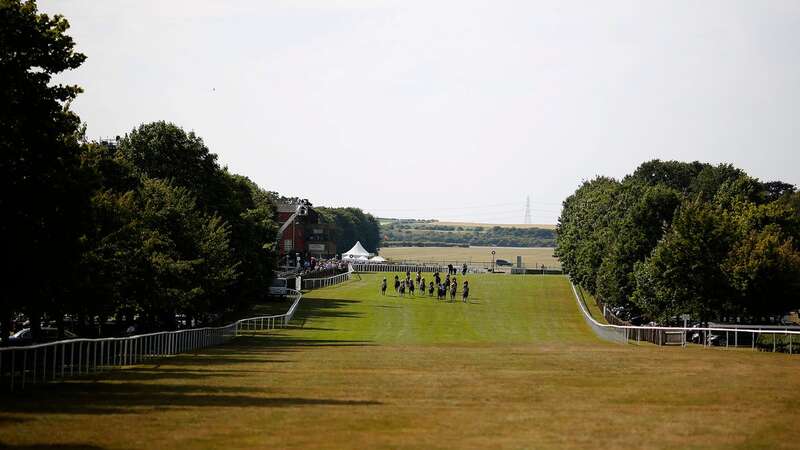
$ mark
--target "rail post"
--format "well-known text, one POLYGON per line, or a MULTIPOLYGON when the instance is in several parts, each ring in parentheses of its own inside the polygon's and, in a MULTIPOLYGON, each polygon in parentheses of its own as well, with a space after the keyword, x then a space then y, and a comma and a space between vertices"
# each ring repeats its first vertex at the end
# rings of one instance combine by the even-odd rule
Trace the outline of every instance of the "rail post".
POLYGON ((15 374, 15 358, 16 350, 12 350, 11 353, 11 390, 12 392, 14 388, 15 374))
POLYGON ((22 387, 24 390, 26 378, 27 358, 27 350, 23 350, 23 358, 22 379, 22 387))

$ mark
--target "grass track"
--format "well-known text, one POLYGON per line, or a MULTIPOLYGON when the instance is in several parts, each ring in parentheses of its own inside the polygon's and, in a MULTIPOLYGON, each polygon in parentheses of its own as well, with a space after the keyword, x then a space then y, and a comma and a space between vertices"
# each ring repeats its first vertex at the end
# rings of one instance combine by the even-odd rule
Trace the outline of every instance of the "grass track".
POLYGON ((378 276, 363 274, 362 279, 308 294, 297 315, 304 327, 240 338, 233 344, 86 379, 29 391, 3 400, 0 409, 0 442, 11 448, 139 448, 479 448, 797 448, 800 359, 783 355, 714 350, 624 346, 598 342, 582 322, 564 277, 471 276, 475 304, 433 304, 433 300, 378 298, 378 276))
MULTIPOLYGON (((467 275, 471 287, 469 304, 461 303, 460 286, 455 303, 441 302, 425 295, 399 297, 391 287, 394 274, 385 274, 390 286, 387 296, 379 296, 380 281, 384 275, 366 274, 357 276, 361 280, 306 294, 297 317, 300 324, 311 323, 317 330, 305 328, 303 337, 365 341, 384 344, 510 343, 574 342, 596 342, 589 329, 585 326, 575 305, 566 301, 572 293, 562 277, 546 276, 526 276, 513 279, 501 274, 467 275)), ((459 286, 466 278, 458 277, 459 286)))

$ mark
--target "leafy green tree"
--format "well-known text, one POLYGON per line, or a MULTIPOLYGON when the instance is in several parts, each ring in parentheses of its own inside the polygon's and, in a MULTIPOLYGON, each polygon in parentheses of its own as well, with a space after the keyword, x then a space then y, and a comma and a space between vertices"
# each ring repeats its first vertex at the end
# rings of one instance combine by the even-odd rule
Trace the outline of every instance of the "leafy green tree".
POLYGON ((560 259, 563 268, 574 280, 594 295, 596 291, 597 276, 605 251, 604 244, 608 241, 609 225, 614 218, 609 214, 616 201, 615 197, 620 187, 620 182, 606 177, 598 177, 593 180, 585 182, 574 194, 566 199, 557 226, 557 241, 556 254, 560 259))
POLYGON ((782 315, 787 311, 800 307, 800 254, 792 238, 781 232, 779 226, 772 224, 761 230, 752 230, 736 243, 722 265, 722 269, 726 274, 731 285, 737 292, 737 312, 755 318, 776 315, 782 315))
POLYGON ((626 180, 622 184, 616 197, 616 203, 608 214, 616 219, 609 222, 610 232, 605 234, 607 241, 603 243, 604 254, 597 276, 597 297, 609 304, 630 307, 629 300, 635 288, 635 280, 633 276, 633 268, 636 263, 645 259, 661 239, 666 231, 681 200, 680 194, 673 189, 661 184, 649 186, 636 180, 626 180))
POLYGON ((174 326, 175 314, 180 311, 194 318, 203 317, 212 311, 226 305, 214 305, 221 299, 227 298, 226 292, 239 275, 238 268, 239 263, 233 259, 229 245, 230 227, 218 216, 205 214, 196 207, 195 200, 188 189, 172 185, 169 181, 145 178, 140 192, 141 200, 141 217, 140 234, 142 243, 141 247, 148 265, 148 296, 141 299, 144 309, 155 312, 165 326, 174 326))
POLYGON ((378 220, 370 214, 364 213, 361 209, 349 207, 347 208, 337 208, 315 207, 315 209, 322 217, 326 223, 331 223, 336 225, 336 231, 334 237, 337 248, 337 253, 341 253, 350 249, 359 240, 367 251, 374 252, 380 244, 381 239, 380 226, 378 220))
POLYGON ((75 51, 73 39, 66 34, 70 24, 63 17, 40 14, 34 1, 4 0, 0 4, 0 141, 0 224, 0 236, 7 283, 4 287, 0 307, 0 337, 8 337, 12 312, 23 310, 30 316, 34 338, 38 338, 41 317, 44 312, 62 310, 66 292, 73 288, 74 270, 80 254, 80 239, 84 213, 90 200, 78 159, 80 120, 67 107, 80 91, 77 86, 51 85, 51 76, 80 66, 86 57, 75 51))
POLYGON ((696 161, 689 163, 674 161, 663 161, 656 159, 641 164, 627 179, 636 179, 652 186, 660 184, 671 188, 683 194, 688 194, 698 174, 705 168, 710 165, 696 161))
POLYGON ((708 165, 699 172, 692 182, 689 193, 691 195, 698 195, 708 201, 714 198, 723 185, 734 183, 738 180, 746 180, 748 177, 743 171, 728 164, 721 164, 717 166, 712 166, 708 165))
POLYGON ((664 322, 686 312, 703 321, 735 315, 776 315, 799 306, 797 255, 800 238, 800 198, 792 185, 779 182, 762 183, 733 166, 653 160, 645 163, 620 183, 601 177, 583 184, 564 204, 558 227, 557 253, 566 272, 577 282, 604 302, 642 311, 649 317, 664 322))
POLYGON ((791 195, 796 192, 795 186, 790 184, 779 181, 763 182, 763 189, 764 189, 767 202, 772 202, 791 195))
POLYGON ((192 132, 186 132, 174 124, 163 122, 155 122, 140 126, 124 136, 119 145, 119 156, 132 166, 135 173, 142 177, 170 180, 171 184, 188 189, 197 200, 197 207, 211 215, 218 214, 230 228, 230 238, 232 251, 236 260, 240 262, 240 276, 236 285, 231 288, 228 301, 241 307, 266 296, 273 273, 276 255, 275 236, 277 229, 274 205, 268 201, 269 195, 245 177, 231 174, 217 163, 217 156, 206 147, 201 138, 192 132))
POLYGON ((224 174, 217 161, 217 156, 206 147, 202 139, 193 132, 186 132, 175 124, 160 121, 141 125, 124 136, 119 143, 119 153, 121 158, 129 162, 138 176, 172 181, 174 185, 187 188, 196 196, 199 207, 211 211, 218 212, 226 218, 237 214, 241 207, 232 202, 233 193, 231 184, 224 174))
POLYGON ((276 217, 276 209, 267 192, 245 177, 231 174, 231 182, 236 185, 241 197, 241 210, 238 217, 233 220, 231 241, 241 262, 241 275, 237 284, 232 292, 232 301, 240 308, 246 307, 249 302, 262 299, 267 295, 277 260, 276 236, 278 228, 276 217))
POLYGON ((734 293, 721 266, 736 239, 736 229, 728 215, 698 198, 684 203, 677 212, 670 229, 649 258, 635 266, 636 289, 630 300, 650 317, 665 323, 677 315, 687 313, 702 321, 713 319, 733 310, 735 306, 731 303, 734 293))

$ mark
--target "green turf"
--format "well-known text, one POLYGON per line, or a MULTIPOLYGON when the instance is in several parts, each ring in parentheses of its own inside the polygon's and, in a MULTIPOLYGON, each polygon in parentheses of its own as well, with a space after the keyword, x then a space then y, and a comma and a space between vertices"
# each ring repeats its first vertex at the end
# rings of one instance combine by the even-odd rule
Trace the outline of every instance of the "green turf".
POLYGON ((380 295, 380 281, 385 275, 391 287, 394 274, 356 274, 357 279, 334 287, 306 293, 296 318, 303 329, 294 334, 310 338, 360 341, 387 344, 498 343, 594 342, 595 338, 583 321, 573 302, 566 301, 571 295, 569 284, 560 276, 525 275, 513 277, 499 274, 473 275, 458 278, 459 286, 465 278, 470 284, 470 296, 467 303, 462 303, 460 286, 454 303, 439 301, 427 294, 401 297, 390 287, 385 296, 380 295))
MULTIPOLYGON (((44 386, 0 398, 0 448, 99 449, 175 448, 188 449, 319 448, 743 448, 797 448, 800 419, 800 358, 783 354, 611 344, 596 339, 583 321, 564 276, 470 275, 472 304, 439 303, 427 298, 380 297, 378 290, 380 275, 363 275, 344 284, 305 294, 292 328, 240 337, 227 345, 58 384, 44 386)), ((258 310, 271 311, 272 304, 258 310)))

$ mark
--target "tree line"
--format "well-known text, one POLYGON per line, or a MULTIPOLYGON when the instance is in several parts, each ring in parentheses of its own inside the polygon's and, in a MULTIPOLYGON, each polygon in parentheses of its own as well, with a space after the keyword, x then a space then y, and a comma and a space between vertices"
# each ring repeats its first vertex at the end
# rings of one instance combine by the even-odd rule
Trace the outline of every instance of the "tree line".
POLYGON ((715 166, 706 163, 653 160, 645 163, 620 181, 602 176, 583 183, 564 203, 557 227, 556 252, 564 269, 573 280, 606 304, 623 307, 661 323, 674 322, 682 313, 702 322, 729 317, 739 317, 749 321, 760 321, 770 316, 778 316, 800 307, 800 195, 793 185, 781 182, 761 182, 727 163, 715 166))
POLYGON ((336 244, 337 255, 350 250, 358 240, 366 250, 375 253, 381 243, 381 238, 379 222, 374 216, 354 207, 335 208, 329 207, 316 207, 314 208, 326 223, 335 224, 333 237, 336 244))
MULTIPOLYGON (((35 1, 6 0, 0 3, 0 184, 0 236, 5 273, 0 305, 0 336, 5 344, 16 320, 25 316, 37 340, 43 323, 54 323, 62 334, 66 325, 86 336, 116 333, 135 323, 138 331, 177 328, 180 322, 209 324, 266 297, 276 263, 276 194, 264 190, 244 176, 230 173, 197 135, 165 121, 142 124, 112 143, 89 142, 85 138, 85 127, 68 106, 82 90, 77 86, 50 83, 54 75, 80 66, 87 57, 76 51, 66 18, 38 13, 35 1)), ((369 249, 379 245, 374 218, 353 207, 326 211, 326 217, 341 226, 342 244, 359 237, 369 249)))
POLYGON ((385 246, 449 246, 492 246, 515 247, 555 247, 555 230, 541 228, 495 227, 476 227, 421 223, 390 222, 381 226, 381 232, 385 246))

